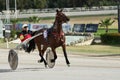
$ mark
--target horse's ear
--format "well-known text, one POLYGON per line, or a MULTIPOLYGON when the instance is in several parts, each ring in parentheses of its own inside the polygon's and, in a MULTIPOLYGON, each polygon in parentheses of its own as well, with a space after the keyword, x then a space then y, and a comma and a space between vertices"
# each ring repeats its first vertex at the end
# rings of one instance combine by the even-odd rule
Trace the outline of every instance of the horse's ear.
POLYGON ((58 13, 59 11, 57 8, 56 12, 58 13))
POLYGON ((62 9, 59 11, 62 12, 64 10, 62 9))

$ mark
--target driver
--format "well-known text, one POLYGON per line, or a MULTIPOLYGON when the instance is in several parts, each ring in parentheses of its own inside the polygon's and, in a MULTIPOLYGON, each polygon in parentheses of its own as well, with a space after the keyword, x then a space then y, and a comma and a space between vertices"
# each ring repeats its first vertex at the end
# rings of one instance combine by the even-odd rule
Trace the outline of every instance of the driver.
POLYGON ((28 30, 28 25, 27 24, 23 24, 22 29, 22 30, 19 37, 21 41, 22 42, 27 39, 31 37, 32 35, 32 31, 28 30))

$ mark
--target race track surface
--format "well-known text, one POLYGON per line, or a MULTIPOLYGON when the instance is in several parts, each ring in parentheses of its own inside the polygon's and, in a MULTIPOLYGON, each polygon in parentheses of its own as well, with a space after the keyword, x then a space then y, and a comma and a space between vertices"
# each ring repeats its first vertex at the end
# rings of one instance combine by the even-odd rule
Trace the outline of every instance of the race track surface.
POLYGON ((120 80, 120 58, 119 56, 113 57, 114 56, 108 57, 91 57, 78 55, 68 54, 69 59, 71 64, 71 66, 69 67, 66 65, 65 60, 63 54, 58 54, 58 58, 54 67, 55 68, 45 68, 44 64, 42 63, 37 63, 38 58, 39 60, 38 52, 36 51, 30 54, 28 54, 23 51, 19 51, 18 55, 19 59, 19 63, 17 69, 13 71, 14 70, 11 70, 9 65, 8 62, 8 49, 0 49, 0 80, 120 80))

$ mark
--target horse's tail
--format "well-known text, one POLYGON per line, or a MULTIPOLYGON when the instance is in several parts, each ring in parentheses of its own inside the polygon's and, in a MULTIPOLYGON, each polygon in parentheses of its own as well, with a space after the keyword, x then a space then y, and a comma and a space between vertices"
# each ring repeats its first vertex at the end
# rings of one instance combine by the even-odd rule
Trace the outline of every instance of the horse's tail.
MULTIPOLYGON (((28 42, 28 46, 26 52, 31 53, 29 52, 34 51, 36 45, 34 41, 34 39, 33 39, 28 42)), ((36 32, 35 32, 31 35, 34 36, 36 32)))
POLYGON ((29 40, 28 46, 26 52, 31 53, 29 52, 34 51, 35 47, 35 43, 33 38, 30 42, 29 40))

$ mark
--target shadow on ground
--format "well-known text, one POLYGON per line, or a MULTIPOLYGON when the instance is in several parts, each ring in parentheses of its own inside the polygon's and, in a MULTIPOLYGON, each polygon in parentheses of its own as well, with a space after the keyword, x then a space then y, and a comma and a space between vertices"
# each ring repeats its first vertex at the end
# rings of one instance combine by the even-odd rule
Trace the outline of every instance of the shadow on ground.
POLYGON ((0 73, 1 73, 14 72, 19 72, 32 71, 41 71, 43 69, 50 69, 48 68, 19 68, 15 70, 7 69, 0 69, 0 73))
POLYGON ((39 71, 43 69, 48 69, 46 68, 20 68, 16 70, 23 71, 39 71))
POLYGON ((8 69, 0 69, 0 73, 12 72, 14 70, 8 69))
POLYGON ((113 57, 116 56, 120 56, 120 54, 107 54, 105 55, 87 55, 90 57, 111 57, 109 56, 113 57))

